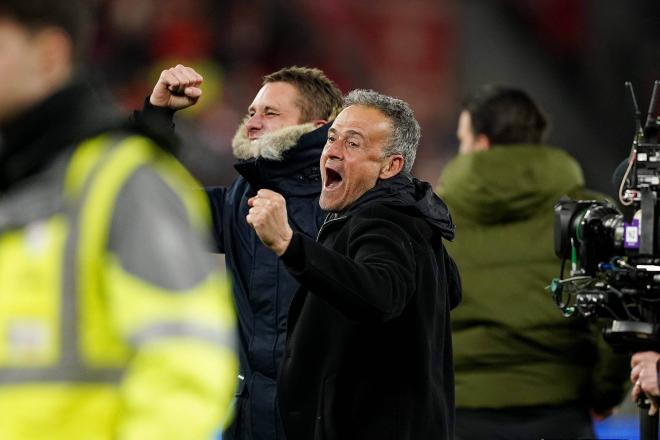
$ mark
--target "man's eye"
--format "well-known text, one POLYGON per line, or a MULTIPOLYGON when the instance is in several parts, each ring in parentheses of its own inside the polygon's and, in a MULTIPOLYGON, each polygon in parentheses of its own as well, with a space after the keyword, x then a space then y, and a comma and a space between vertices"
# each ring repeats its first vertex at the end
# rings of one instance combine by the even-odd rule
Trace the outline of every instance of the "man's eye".
POLYGON ((336 139, 334 136, 328 136, 327 141, 329 143, 334 143, 336 139))
POLYGON ((266 116, 275 116, 278 114, 274 112, 269 112, 271 111, 267 112, 266 111, 266 116))
POLYGON ((359 146, 359 144, 357 142, 353 141, 348 141, 348 143, 349 147, 354 148, 358 148, 359 146))

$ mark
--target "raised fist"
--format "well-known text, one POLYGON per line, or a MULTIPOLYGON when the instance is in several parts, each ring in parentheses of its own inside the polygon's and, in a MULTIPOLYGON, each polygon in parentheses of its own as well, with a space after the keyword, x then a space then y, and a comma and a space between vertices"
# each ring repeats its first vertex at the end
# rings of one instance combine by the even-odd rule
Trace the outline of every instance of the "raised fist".
POLYGON ((203 83, 203 78, 193 69, 180 64, 176 66, 162 71, 161 75, 152 92, 150 98, 150 103, 155 106, 160 107, 166 107, 175 110, 183 109, 193 105, 197 102, 203 92, 199 86, 203 83))

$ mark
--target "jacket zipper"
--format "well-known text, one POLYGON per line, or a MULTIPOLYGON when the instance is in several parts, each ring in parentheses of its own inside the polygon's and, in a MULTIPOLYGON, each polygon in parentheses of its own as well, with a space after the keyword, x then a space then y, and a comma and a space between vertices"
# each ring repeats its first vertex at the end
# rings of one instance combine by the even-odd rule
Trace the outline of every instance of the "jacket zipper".
POLYGON ((347 219, 346 215, 329 220, 327 220, 327 219, 334 214, 331 213, 326 216, 326 220, 324 222, 321 226, 317 235, 316 241, 319 242, 321 234, 325 229, 327 225, 338 222, 338 221, 347 219))

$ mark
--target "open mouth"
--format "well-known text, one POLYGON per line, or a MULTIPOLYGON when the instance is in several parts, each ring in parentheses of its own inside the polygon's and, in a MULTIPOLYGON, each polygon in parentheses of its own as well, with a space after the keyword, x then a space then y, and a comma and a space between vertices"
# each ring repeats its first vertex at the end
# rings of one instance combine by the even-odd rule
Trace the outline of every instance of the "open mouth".
POLYGON ((325 183, 324 185, 326 189, 331 189, 335 188, 340 185, 343 179, 340 173, 332 169, 325 167, 326 174, 325 183))

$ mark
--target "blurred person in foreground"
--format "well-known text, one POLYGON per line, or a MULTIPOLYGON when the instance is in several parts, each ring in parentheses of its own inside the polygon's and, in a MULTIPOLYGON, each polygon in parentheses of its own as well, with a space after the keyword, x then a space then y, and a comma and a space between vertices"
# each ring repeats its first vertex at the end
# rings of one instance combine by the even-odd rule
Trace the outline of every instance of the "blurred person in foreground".
POLYGON ((80 0, 3 0, 0 4, 0 130, 3 140, 0 150, 0 402, 0 439, 192 439, 207 440, 227 416, 237 370, 235 319, 229 292, 209 253, 210 217, 204 197, 187 190, 197 184, 166 149, 110 110, 111 106, 98 100, 83 80, 85 42, 90 40, 91 2, 80 0))
MULTIPOLYGON (((245 219, 249 208, 246 201, 262 188, 277 191, 285 197, 292 226, 296 231, 315 238, 325 215, 317 205, 321 188, 319 160, 327 135, 330 120, 334 119, 342 103, 342 93, 319 69, 293 66, 264 76, 262 86, 249 106, 245 120, 237 129, 232 145, 239 177, 227 188, 222 187, 206 188, 213 215, 217 252, 224 253, 227 267, 232 276, 234 299, 239 317, 240 353, 239 387, 236 395, 234 423, 223 434, 224 439, 284 440, 284 435, 277 405, 277 373, 284 352, 289 305, 299 286, 298 282, 284 267, 273 253, 260 242, 245 219)), ((142 112, 134 115, 139 120, 147 120, 156 125, 173 127, 172 118, 174 112, 195 104, 201 95, 202 77, 190 68, 179 65, 163 71, 142 112)))
POLYGON ((547 120, 536 103, 522 90, 487 84, 466 99, 458 124, 459 155, 447 164, 440 178, 439 192, 452 211, 458 230, 457 240, 447 247, 462 272, 464 303, 452 315, 453 341, 455 349, 457 415, 456 439, 512 439, 593 437, 591 413, 600 418, 607 416, 625 394, 627 359, 614 354, 595 327, 583 318, 564 318, 545 289, 551 279, 558 275, 560 263, 553 250, 554 222, 553 206, 564 195, 577 199, 604 199, 603 195, 585 189, 580 165, 564 151, 543 144, 547 120))
POLYGON ((316 239, 293 231, 284 196, 263 188, 249 202, 248 224, 252 225, 262 242, 276 254, 289 272, 302 284, 290 307, 286 352, 279 375, 279 400, 287 438, 293 440, 439 439, 453 439, 454 391, 449 311, 460 301, 460 280, 455 266, 442 243, 453 238, 454 228, 447 208, 427 184, 410 176, 420 136, 420 129, 409 106, 403 101, 366 90, 353 90, 346 98, 344 107, 330 128, 320 164, 323 185, 319 203, 329 213, 316 239))

